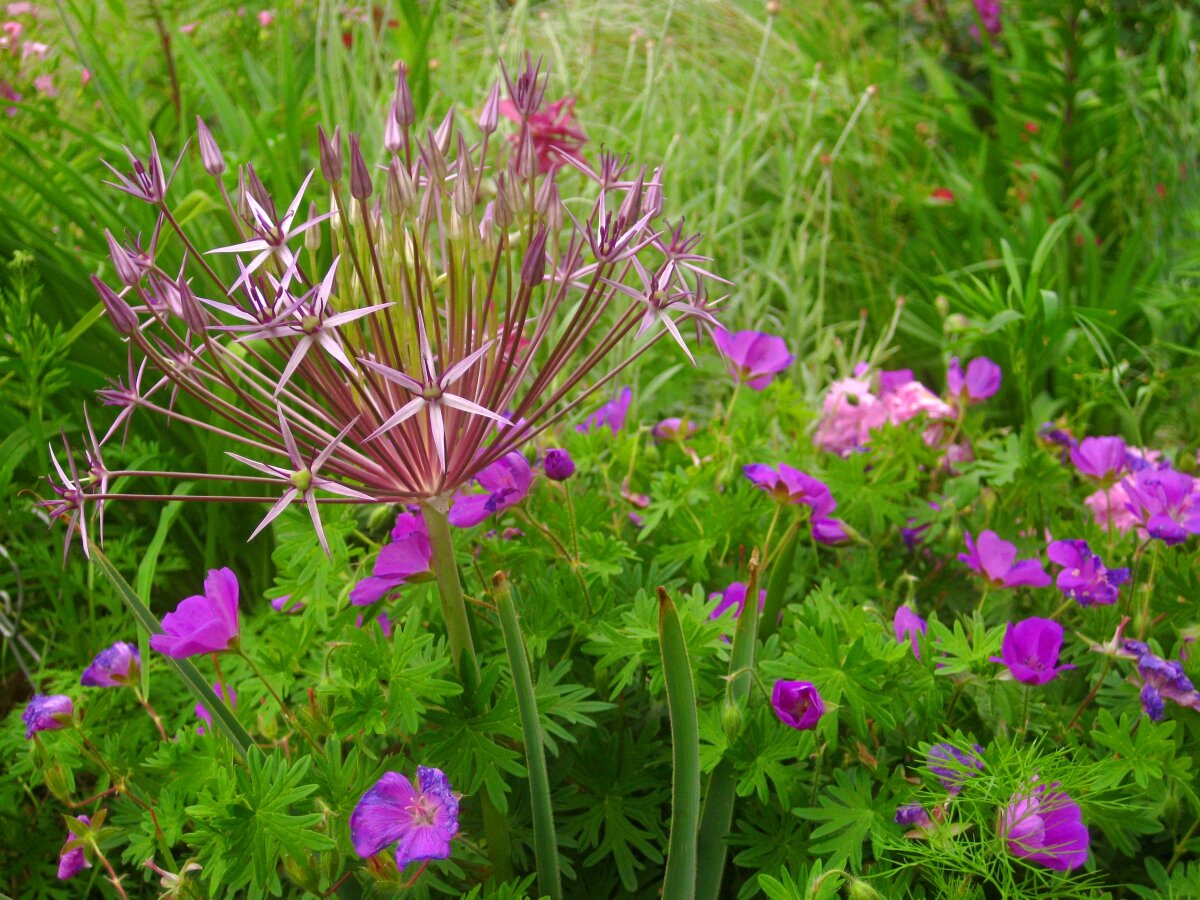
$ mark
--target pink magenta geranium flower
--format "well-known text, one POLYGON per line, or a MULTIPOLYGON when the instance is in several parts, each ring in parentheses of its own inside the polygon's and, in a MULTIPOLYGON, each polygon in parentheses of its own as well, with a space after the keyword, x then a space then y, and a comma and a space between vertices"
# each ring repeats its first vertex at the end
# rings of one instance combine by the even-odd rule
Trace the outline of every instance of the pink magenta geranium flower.
MULTIPOLYGON (((744 609, 748 587, 745 582, 732 582, 724 591, 711 593, 708 599, 719 601, 709 614, 709 619, 714 620, 719 618, 732 608, 734 618, 739 618, 744 609)), ((765 589, 759 589, 759 610, 763 609, 767 593, 765 589)))
POLYGON ((795 358, 788 350, 786 341, 781 337, 751 330, 730 333, 720 326, 713 330, 713 341, 726 360, 730 373, 736 382, 746 384, 753 390, 762 390, 773 380, 774 376, 789 367, 795 358))
POLYGON ((353 605, 368 605, 379 600, 392 590, 404 584, 411 579, 430 570, 432 557, 432 549, 424 521, 420 513, 400 513, 391 532, 392 542, 384 546, 373 564, 371 576, 358 582, 351 591, 350 600, 353 605))
MULTIPOLYGON (((78 839, 75 834, 69 830, 67 840, 60 852, 57 874, 58 880, 69 880, 83 870, 92 867, 90 862, 86 857, 83 845, 71 847, 78 839)), ((90 825, 91 819, 86 815, 81 815, 74 818, 85 825, 90 825)))
POLYGON ((995 532, 988 530, 980 534, 977 542, 973 540, 970 532, 965 532, 966 553, 959 554, 958 558, 970 568, 983 576, 994 587, 1010 588, 1020 586, 1043 587, 1051 585, 1051 579, 1038 559, 1017 560, 1017 549, 1015 545, 1001 539, 995 532))
POLYGON ((1106 437, 1087 437, 1069 448, 1069 458, 1079 473, 1088 478, 1106 485, 1111 483, 1127 468, 1127 446, 1121 437, 1108 436, 1106 437))
POLYGON ((814 518, 824 518, 836 508, 837 504, 827 486, 816 478, 785 464, 773 467, 766 464, 750 464, 743 467, 744 474, 760 489, 770 494, 778 502, 810 506, 814 518))
POLYGON ((238 614, 239 585, 235 574, 228 568, 209 570, 204 583, 204 593, 186 598, 162 620, 163 633, 150 636, 150 647, 167 656, 178 659, 231 649, 236 643, 239 631, 238 614))
POLYGON ((1068 871, 1086 863, 1090 839, 1079 806, 1064 792, 1056 790, 1057 784, 1038 785, 1013 795, 1008 805, 1000 814, 998 830, 1012 854, 1040 864, 1056 871, 1068 871))
POLYGON ((615 399, 604 404, 592 413, 580 424, 576 426, 576 431, 583 433, 590 433, 606 426, 614 436, 623 428, 628 412, 632 398, 632 389, 627 386, 622 388, 618 395, 615 399))
POLYGON ((897 642, 902 643, 906 641, 910 643, 913 655, 920 661, 920 651, 918 645, 918 635, 925 635, 927 628, 927 621, 906 605, 902 605, 896 609, 893 619, 893 631, 897 642))
POLYGON ((825 705, 815 685, 805 681, 790 681, 781 679, 776 681, 772 693, 771 703, 779 719, 790 727, 799 730, 809 730, 815 727, 825 711, 825 705))
POLYGON ((1072 665, 1057 665, 1063 640, 1063 627, 1053 620, 1032 616, 1016 624, 1008 623, 1002 644, 1002 656, 990 657, 990 661, 1006 665, 1014 679, 1024 684, 1041 685, 1053 680, 1059 672, 1076 668, 1072 665))
POLYGON ((529 492, 534 476, 532 468, 521 452, 512 451, 479 473, 474 479, 486 493, 478 494, 458 494, 448 514, 449 523, 457 527, 469 527, 479 524, 493 514, 504 511, 525 499, 529 492))
POLYGON ((987 399, 997 393, 1002 382, 1002 368, 988 357, 978 357, 971 360, 964 371, 957 357, 953 357, 950 362, 947 372, 947 388, 952 398, 970 403, 976 403, 987 399))
POLYGON ((403 870, 409 863, 420 860, 445 859, 451 855, 451 842, 458 830, 458 799, 451 790, 446 776, 440 769, 419 766, 417 787, 399 773, 387 772, 361 798, 350 819, 350 834, 355 851, 361 858, 370 858, 391 844, 396 844, 395 859, 398 869, 403 870))
POLYGON ((1192 477, 1169 468, 1157 469, 1145 468, 1122 480, 1121 485, 1128 498, 1126 508, 1150 537, 1171 545, 1182 543, 1189 535, 1200 534, 1200 494, 1192 477))

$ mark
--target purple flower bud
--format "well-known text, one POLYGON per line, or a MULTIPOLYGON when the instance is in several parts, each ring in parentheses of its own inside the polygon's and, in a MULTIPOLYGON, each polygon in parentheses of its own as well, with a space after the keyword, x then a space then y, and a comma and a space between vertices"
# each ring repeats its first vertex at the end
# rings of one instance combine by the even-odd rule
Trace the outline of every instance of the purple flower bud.
POLYGON ((360 201, 368 199, 372 195, 373 187, 369 171, 361 152, 358 134, 351 134, 349 139, 351 172, 350 191, 352 197, 360 201))
POLYGON ((897 808, 894 821, 898 825, 913 826, 923 829, 928 829, 934 826, 926 810, 919 804, 907 804, 897 808))
POLYGON ((1139 702, 1144 713, 1153 721, 1160 721, 1164 718, 1165 710, 1164 700, 1160 692, 1151 684, 1147 683, 1142 688, 1139 694, 1139 702))
MULTIPOLYGON (((77 840, 76 835, 69 828, 67 841, 60 853, 57 875, 59 880, 69 880, 83 870, 92 867, 90 862, 86 857, 83 844, 68 850, 68 846, 77 840)), ((76 816, 77 821, 90 826, 91 818, 85 815, 76 816)))
POLYGON ((111 256, 119 281, 128 286, 136 286, 141 280, 145 272, 146 268, 139 256, 121 245, 107 228, 105 232, 111 256))
POLYGON ((343 164, 342 145, 339 126, 334 129, 332 140, 327 137, 322 127, 318 125, 319 155, 321 172, 327 183, 334 184, 341 180, 343 173, 343 164))
POLYGON ((396 121, 401 128, 407 129, 415 120, 415 110, 407 77, 408 67, 402 61, 398 67, 397 84, 394 96, 393 105, 396 121))
POLYGON ((685 423, 683 419, 675 416, 659 421, 652 429, 652 435, 656 440, 665 441, 684 441, 696 432, 697 427, 693 421, 689 420, 685 423))
MULTIPOLYGON (((236 708, 237 702, 237 692, 231 685, 227 688, 218 682, 212 685, 212 689, 219 701, 223 703, 228 702, 229 707, 236 708)), ((197 733, 202 735, 206 733, 205 726, 212 727, 212 713, 205 704, 197 703, 194 707, 194 714, 205 723, 197 726, 197 733)))
POLYGON ((137 316, 127 302, 110 288, 98 276, 92 275, 90 278, 100 297, 111 322, 118 332, 122 334, 129 334, 137 328, 139 323, 137 316))
POLYGON ((200 334, 204 332, 208 325, 208 317, 203 307, 199 302, 187 281, 182 279, 174 285, 177 291, 180 314, 186 325, 193 333, 200 334))
POLYGON ((489 135, 497 129, 499 102, 499 83, 497 82, 493 87, 478 119, 478 125, 482 134, 489 135))
POLYGON ((99 687, 123 686, 131 683, 138 677, 140 670, 140 657, 137 647, 127 642, 117 642, 99 653, 81 675, 80 683, 84 686, 99 687))
POLYGON ((897 608, 893 618, 893 631, 897 642, 902 643, 906 641, 910 643, 913 655, 920 661, 920 651, 918 645, 918 635, 925 635, 927 628, 927 621, 906 605, 902 605, 897 608))
POLYGON ((31 739, 34 733, 43 731, 58 730, 68 727, 71 723, 74 711, 73 703, 70 697, 63 695, 35 695, 28 703, 22 715, 22 720, 26 726, 26 740, 31 739))
POLYGON ((396 154, 403 148, 403 133, 398 120, 398 113, 394 101, 386 116, 384 134, 384 145, 389 153, 396 154))
POLYGON ((219 177, 225 171, 226 167, 222 152, 202 118, 197 115, 197 121, 198 142, 202 164, 206 172, 214 177, 219 177))
POLYGON ((816 542, 826 546, 842 546, 849 543, 853 540, 849 527, 841 520, 833 518, 823 517, 813 519, 811 524, 812 536, 816 542))
POLYGON ((972 744, 971 751, 965 751, 948 742, 942 742, 932 746, 927 756, 929 772, 939 779, 945 789, 954 794, 960 793, 964 782, 985 767, 980 755, 984 749, 978 744, 972 744))
POLYGON ((641 211, 642 216, 648 215, 653 219, 657 218, 662 212, 664 200, 662 186, 663 167, 659 166, 654 172, 651 179, 647 184, 642 200, 641 211))
POLYGON ((815 727, 825 711, 825 707, 817 689, 811 682, 799 681, 777 680, 773 689, 771 703, 778 717, 787 725, 798 730, 809 730, 815 727))
POLYGON ((521 283, 528 288, 535 288, 541 285, 545 278, 547 229, 540 225, 526 251, 520 274, 521 283))
POLYGON ((543 461, 543 471, 548 478, 554 481, 565 481, 574 473, 576 467, 568 451, 564 449, 556 448, 547 451, 543 461))

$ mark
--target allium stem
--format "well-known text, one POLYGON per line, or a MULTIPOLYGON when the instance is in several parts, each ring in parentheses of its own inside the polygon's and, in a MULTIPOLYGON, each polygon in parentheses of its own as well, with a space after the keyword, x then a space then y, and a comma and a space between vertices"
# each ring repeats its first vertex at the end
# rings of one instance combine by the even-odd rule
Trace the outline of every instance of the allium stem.
POLYGON ((441 605, 451 651, 459 676, 466 688, 471 689, 478 683, 480 672, 474 648, 468 615, 458 569, 454 557, 453 541, 446 513, 432 503, 424 503, 422 509, 432 551, 432 565, 438 586, 441 605))

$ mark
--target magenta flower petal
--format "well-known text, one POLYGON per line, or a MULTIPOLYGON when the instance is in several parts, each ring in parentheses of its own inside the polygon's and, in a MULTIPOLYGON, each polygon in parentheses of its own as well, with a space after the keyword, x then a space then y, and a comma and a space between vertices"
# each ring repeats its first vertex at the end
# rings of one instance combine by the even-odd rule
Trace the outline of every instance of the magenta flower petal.
POLYGON ((1127 445, 1120 437, 1109 436, 1105 437, 1087 437, 1077 444, 1070 447, 1069 456, 1072 463, 1081 474, 1090 479, 1101 482, 1110 482, 1126 468, 1127 454, 1127 445))
POLYGON ((786 341, 781 337, 751 330, 732 333, 718 326, 713 332, 714 343, 726 359, 730 373, 736 382, 748 384, 753 390, 762 390, 773 380, 774 376, 791 365, 795 357, 788 352, 786 341))
POLYGON ((391 590, 401 585, 414 576, 428 572, 431 565, 432 551, 429 539, 423 531, 413 531, 403 539, 394 541, 382 548, 373 565, 371 577, 359 581, 351 591, 350 600, 353 605, 368 605, 379 600, 391 590))
MULTIPOLYGON (((715 592, 709 595, 709 600, 718 600, 717 604, 709 614, 709 618, 714 620, 719 618, 730 609, 734 609, 733 618, 738 618, 743 613, 748 587, 745 582, 733 582, 722 592, 715 592)), ((762 610, 766 600, 766 589, 759 589, 759 609, 762 610)))
POLYGON ((238 604, 239 586, 235 575, 229 568, 210 570, 204 584, 205 593, 187 598, 180 602, 175 611, 164 616, 162 621, 163 633, 150 636, 150 646, 160 653, 178 659, 230 649, 238 635, 238 604))
POLYGON ((1050 576, 1045 572, 1040 561, 1035 559, 1016 561, 1017 548, 989 530, 981 533, 977 541, 973 541, 969 531, 963 536, 968 551, 957 557, 970 568, 984 576, 993 586, 1007 588, 1022 586, 1044 587, 1051 584, 1050 576))
POLYGON ((584 422, 576 426, 576 430, 583 433, 589 433, 606 426, 614 436, 623 428, 632 398, 632 389, 626 385, 620 392, 617 398, 603 405, 587 417, 584 422))
POLYGON ((902 605, 897 608, 893 618, 893 631, 897 642, 902 643, 907 640, 910 644, 914 656, 919 660, 921 659, 918 643, 918 636, 926 633, 927 621, 906 605, 902 605))
POLYGON ((476 475, 476 482, 487 491, 484 495, 461 493, 457 496, 448 515, 449 522, 456 527, 470 527, 478 524, 493 514, 501 512, 523 501, 528 494, 534 477, 533 469, 520 451, 512 451, 476 475))
POLYGON ((977 357, 968 363, 965 374, 957 357, 951 359, 947 374, 947 386, 950 396, 971 403, 980 402, 989 398, 998 391, 1002 381, 1002 370, 1000 366, 986 357, 977 357))

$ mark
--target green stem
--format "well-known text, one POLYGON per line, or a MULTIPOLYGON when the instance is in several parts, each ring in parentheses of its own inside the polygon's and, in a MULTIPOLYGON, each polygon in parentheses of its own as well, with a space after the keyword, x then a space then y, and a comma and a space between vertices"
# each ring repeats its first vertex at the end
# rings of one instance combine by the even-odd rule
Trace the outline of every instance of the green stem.
MULTIPOLYGON (((686 642, 677 611, 665 589, 658 588, 659 609, 659 635, 671 731, 673 760, 672 811, 669 846, 662 892, 663 900, 694 900, 697 882, 697 850, 700 807, 700 772, 698 719, 694 686, 686 642)), ((748 598, 747 602, 753 605, 755 600, 748 598)))
POLYGON ((563 895, 558 859, 558 849, 540 721, 527 651, 521 635, 517 613, 508 581, 504 573, 497 573, 493 580, 500 622, 502 628, 523 730, 533 818, 534 846, 539 893, 554 900, 561 900, 563 895))
POLYGON ((439 591, 441 606, 452 656, 460 678, 467 689, 471 690, 478 684, 480 673, 470 629, 470 622, 457 566, 455 561, 453 542, 446 514, 430 502, 421 506, 432 550, 432 564, 439 591))
POLYGON ((781 541, 779 548, 770 561, 772 565, 767 591, 767 596, 758 625, 759 638, 765 641, 777 630, 779 617, 783 608, 787 586, 793 570, 798 548, 797 535, 802 524, 798 521, 789 530, 781 541))
MULTIPOLYGON (((284 716, 292 726, 310 745, 314 750, 319 751, 320 747, 317 742, 302 725, 294 712, 290 707, 275 690, 265 675, 248 654, 239 648, 237 653, 246 663, 258 679, 266 688, 279 707, 284 716)), ((230 696, 229 689, 227 685, 225 689, 226 701, 230 696)))

